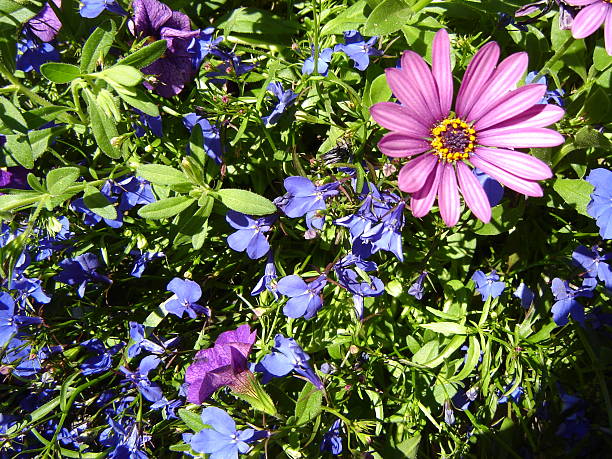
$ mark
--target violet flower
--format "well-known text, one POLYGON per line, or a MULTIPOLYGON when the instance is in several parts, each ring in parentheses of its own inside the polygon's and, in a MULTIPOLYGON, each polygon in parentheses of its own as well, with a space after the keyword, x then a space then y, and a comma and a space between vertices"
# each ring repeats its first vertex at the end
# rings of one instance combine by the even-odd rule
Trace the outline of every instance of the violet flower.
POLYGON ((0 348, 5 347, 12 337, 17 334, 19 327, 26 325, 37 324, 42 322, 41 318, 35 317, 30 317, 22 315, 15 315, 15 301, 7 292, 0 292, 0 348))
MULTIPOLYGON (((327 76, 329 64, 332 58, 333 52, 332 48, 325 48, 317 55, 317 74, 323 76, 327 76)), ((307 74, 309 75, 313 73, 315 69, 315 49, 313 45, 311 48, 311 56, 306 59, 303 64, 301 70, 302 74, 307 74)))
POLYGON ((344 32, 345 44, 339 44, 334 47, 334 52, 342 51, 350 58, 354 61, 354 67, 363 72, 369 65, 370 61, 370 56, 379 56, 383 54, 381 50, 373 48, 379 38, 375 36, 371 38, 366 42, 359 32, 354 30, 344 32))
POLYGON ((53 45, 44 42, 40 43, 33 39, 26 37, 17 42, 16 68, 26 73, 33 70, 40 73, 40 68, 44 63, 51 62, 60 62, 60 54, 53 45))
POLYGON ((533 302, 534 298, 534 293, 522 282, 513 294, 513 295, 521 300, 521 304, 523 308, 529 308, 533 302))
POLYGON ((279 296, 276 279, 278 278, 273 258, 271 251, 268 251, 268 259, 265 266, 264 275, 260 279, 256 285, 251 292, 251 296, 254 296, 260 294, 265 290, 270 291, 273 295, 275 300, 278 300, 279 296))
POLYGON ((124 381, 133 383, 144 397, 151 402, 158 402, 163 396, 161 388, 157 385, 151 382, 148 377, 149 372, 156 368, 162 362, 158 357, 151 355, 143 358, 140 363, 138 370, 133 372, 121 365, 120 370, 125 376, 124 381))
POLYGON ((587 278, 597 278, 605 284, 605 286, 608 290, 612 290, 612 267, 605 261, 612 260, 612 252, 600 255, 600 250, 598 246, 594 246, 590 249, 581 245, 572 254, 573 264, 585 270, 582 275, 587 278))
POLYGON ((428 273, 427 271, 423 271, 419 276, 415 282, 409 287, 408 294, 413 296, 418 300, 422 300, 424 290, 423 289, 423 282, 428 273))
POLYGON ((594 33, 604 24, 605 34, 604 32, 605 48, 608 55, 612 56, 612 34, 609 33, 612 28, 612 4, 606 0, 566 0, 570 5, 583 7, 574 18, 571 29, 573 37, 577 39, 588 37, 594 33))
POLYGON ((139 250, 130 250, 130 255, 137 257, 130 273, 131 275, 137 278, 140 278, 144 272, 148 263, 153 260, 159 258, 165 257, 165 254, 162 252, 143 252, 139 250))
POLYGON ((491 207, 497 206, 501 201, 503 197, 504 193, 504 189, 500 183, 487 174, 480 170, 475 168, 471 171, 476 177, 478 181, 484 190, 488 200, 491 207))
POLYGON ((278 292, 291 298, 283 307, 283 312, 287 317, 294 318, 304 317, 305 319, 309 319, 315 316, 322 306, 321 292, 327 282, 326 275, 321 275, 314 280, 307 284, 299 275, 289 275, 279 280, 277 286, 278 292))
POLYGON ((83 342, 80 345, 96 355, 85 360, 79 367, 84 375, 90 375, 104 372, 109 370, 112 365, 112 357, 122 349, 125 344, 122 342, 107 349, 105 345, 97 337, 83 342))
POLYGON ((29 185, 27 182, 27 176, 30 171, 22 166, 14 166, 0 169, 0 188, 21 189, 30 189, 29 185))
POLYGON ((22 340, 17 337, 15 337, 10 340, 3 353, 0 363, 12 366, 12 374, 22 378, 28 378, 33 376, 41 370, 42 366, 40 356, 33 353, 31 346, 27 342, 22 340))
POLYGON ((214 159, 217 164, 222 164, 223 147, 221 141, 220 132, 217 126, 213 125, 206 119, 193 113, 188 113, 183 118, 183 124, 190 132, 196 124, 199 125, 202 131, 204 143, 203 147, 206 153, 210 158, 214 159))
POLYGON ((333 182, 318 186, 306 177, 296 176, 291 176, 284 179, 284 185, 288 193, 280 198, 278 198, 274 201, 288 217, 293 218, 304 216, 306 213, 317 210, 325 210, 326 206, 325 199, 336 195, 340 192, 336 189, 341 185, 337 182, 333 182))
POLYGON ((133 343, 128 349, 127 354, 129 358, 133 358, 141 353, 143 350, 150 353, 160 355, 165 353, 168 349, 177 345, 179 338, 173 338, 166 341, 162 342, 157 339, 153 340, 146 338, 145 329, 143 325, 131 321, 129 322, 130 330, 130 338, 133 343))
POLYGON ((343 450, 342 439, 342 420, 336 419, 332 424, 328 430, 324 435, 320 448, 321 452, 325 451, 330 453, 333 455, 337 455, 341 454, 343 450))
POLYGON ((117 2, 116 0, 80 0, 80 8, 79 12, 81 17, 90 18, 94 18, 100 15, 103 11, 108 10, 109 12, 123 16, 127 16, 128 14, 117 2))
POLYGON ((361 239, 371 242, 373 249, 373 254, 380 250, 388 251, 396 255, 399 260, 403 262, 402 231, 404 223, 403 211, 406 204, 402 201, 391 211, 382 218, 380 223, 366 231, 361 235, 361 239))
POLYGON ((478 291, 482 296, 482 300, 486 301, 489 297, 496 298, 501 295, 501 294, 505 288, 505 283, 500 281, 496 271, 492 270, 490 274, 486 275, 478 269, 471 277, 474 282, 478 291))
POLYGON ((612 171, 604 168, 598 168, 591 171, 585 179, 595 187, 591 195, 591 199, 587 207, 587 214, 596 219, 596 223, 599 228, 602 239, 612 239, 612 171))
POLYGON ((224 411, 216 407, 208 407, 203 410, 201 415, 202 423, 211 427, 206 428, 195 434, 190 438, 189 443, 193 450, 197 452, 210 454, 210 459, 227 459, 238 458, 239 453, 244 454, 248 452, 251 447, 247 444, 251 439, 255 433, 254 429, 237 430, 234 420, 224 411))
POLYGON ((113 282, 107 277, 100 274, 96 271, 99 266, 99 262, 97 256, 91 253, 85 253, 74 258, 64 260, 59 263, 60 268, 62 268, 61 272, 54 277, 58 281, 70 285, 78 285, 77 294, 82 298, 84 295, 87 283, 92 282, 110 284, 113 282))
POLYGON ((256 218, 231 210, 230 209, 226 215, 226 221, 234 228, 238 230, 228 236, 227 241, 229 246, 234 250, 239 252, 246 251, 247 255, 252 259, 257 259, 262 257, 268 253, 270 249, 270 245, 264 233, 270 231, 277 217, 273 215, 256 218))
POLYGON ((192 62, 193 68, 197 71, 204 59, 206 57, 210 54, 216 55, 220 57, 224 56, 218 46, 223 41, 223 37, 214 38, 215 29, 212 27, 208 27, 208 28, 201 30, 199 36, 192 39, 188 49, 192 56, 192 62))
POLYGON ((200 298, 202 294, 201 288, 196 282, 189 280, 183 280, 179 278, 173 278, 167 286, 167 289, 175 294, 176 298, 172 297, 164 303, 164 308, 170 313, 182 317, 185 311, 190 318, 194 319, 201 314, 210 315, 209 309, 196 303, 200 298))
POLYGON ((269 127, 276 124, 281 116, 289 106, 293 105, 294 102, 298 95, 289 89, 285 91, 280 82, 270 82, 266 90, 273 93, 278 100, 270 115, 262 117, 265 126, 269 127))
POLYGON ((569 321, 569 314, 578 324, 583 324, 585 318, 584 307, 575 299, 579 297, 592 297, 593 293, 591 289, 587 288, 575 289, 569 286, 569 282, 554 277, 551 288, 556 301, 551 310, 554 322, 559 326, 566 325, 569 321))

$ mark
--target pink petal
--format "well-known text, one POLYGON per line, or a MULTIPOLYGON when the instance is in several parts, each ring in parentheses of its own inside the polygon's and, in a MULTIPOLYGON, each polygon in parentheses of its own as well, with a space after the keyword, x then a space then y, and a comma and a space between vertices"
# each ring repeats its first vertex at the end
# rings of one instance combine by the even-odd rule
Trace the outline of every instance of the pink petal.
POLYGON ((515 88, 517 83, 520 79, 527 69, 528 61, 528 57, 527 53, 522 52, 513 54, 502 61, 497 67, 494 73, 484 89, 479 101, 475 104, 470 112, 467 116, 466 121, 471 121, 479 119, 491 106, 495 104, 509 91, 515 88))
POLYGON ((393 132, 385 135, 383 137, 378 144, 379 149, 386 155, 392 157, 406 157, 415 155, 429 150, 432 148, 429 142, 408 136, 402 133, 393 132))
POLYGON ((422 95, 412 84, 404 72, 399 69, 391 68, 385 69, 387 81, 393 93, 407 109, 411 111, 414 118, 421 120, 423 124, 428 126, 432 124, 435 119, 432 113, 427 107, 422 95))
POLYGON ((435 80, 438 91, 441 111, 442 116, 447 116, 452 106, 453 92, 453 81, 451 69, 450 52, 450 42, 448 34, 445 29, 440 29, 436 34, 433 41, 432 50, 432 73, 435 80))
POLYGON ((489 200, 481 184, 465 163, 461 162, 457 162, 457 174, 460 188, 465 200, 466 204, 478 219, 486 223, 490 222, 491 214, 491 209, 489 200))
POLYGON ((511 148, 537 148, 558 146, 566 141, 562 135, 555 131, 543 128, 528 128, 522 129, 504 128, 498 129, 489 129, 478 133, 478 143, 482 145, 489 146, 511 148))
POLYGON ((476 167, 492 177, 504 185, 518 192, 528 196, 539 197, 543 196, 543 191, 537 182, 527 180, 516 176, 482 159, 475 155, 470 158, 470 162, 476 167))
POLYGON ((492 126, 493 129, 504 128, 510 128, 514 129, 536 127, 543 127, 548 126, 557 122, 564 116, 565 112, 562 108, 551 104, 536 104, 519 115, 509 119, 501 123, 492 126))
POLYGON ((429 175, 425 184, 420 190, 412 195, 410 205, 413 215, 418 218, 425 216, 430 210, 435 200, 435 198, 438 192, 439 184, 443 169, 443 163, 438 163, 435 169, 435 172, 429 175))
POLYGON ((548 165, 542 161, 530 155, 518 151, 501 149, 494 149, 478 147, 475 152, 479 157, 496 166, 507 171, 512 174, 528 180, 543 180, 552 177, 552 172, 548 165))
POLYGON ((612 7, 609 7, 605 23, 604 34, 605 44, 605 48, 608 55, 612 56, 612 7))
POLYGON ((546 92, 546 85, 533 84, 529 84, 512 91, 501 98, 496 105, 490 108, 474 125, 477 130, 477 132, 504 121, 520 114, 537 103, 543 97, 546 92))
POLYGON ((465 115, 469 112, 474 104, 478 99, 484 86, 487 82, 494 70, 499 57, 500 49, 496 42, 490 42, 483 46, 473 57, 467 68, 457 96, 456 105, 456 112, 459 117, 463 119, 465 115))
POLYGON ((405 106, 390 102, 380 102, 370 107, 370 113, 373 119, 380 125, 387 129, 400 132, 417 137, 427 137, 429 133, 428 127, 423 124, 419 119, 415 118, 414 112, 409 109, 405 106))
POLYGON ((398 176, 398 183, 400 190, 409 193, 413 193, 418 191, 422 188, 431 172, 437 163, 437 157, 432 154, 426 154, 411 160, 402 167, 398 176))
POLYGON ((576 16, 573 21, 572 28, 572 34, 576 39, 584 38, 594 33, 601 25, 606 17, 607 12, 610 5, 603 1, 594 3, 582 9, 576 16))
POLYGON ((458 222, 460 215, 460 203, 456 177, 456 174, 454 168, 451 164, 447 163, 444 166, 438 193, 438 203, 441 216, 447 226, 450 227, 454 226, 458 222))
POLYGON ((404 51, 401 60, 402 68, 401 70, 411 83, 411 85, 419 91, 428 107, 435 119, 439 119, 443 118, 442 111, 440 107, 438 92, 435 81, 427 64, 420 55, 412 51, 404 51))
POLYGON ((571 5, 578 6, 585 6, 596 2, 601 0, 565 0, 565 2, 571 5))

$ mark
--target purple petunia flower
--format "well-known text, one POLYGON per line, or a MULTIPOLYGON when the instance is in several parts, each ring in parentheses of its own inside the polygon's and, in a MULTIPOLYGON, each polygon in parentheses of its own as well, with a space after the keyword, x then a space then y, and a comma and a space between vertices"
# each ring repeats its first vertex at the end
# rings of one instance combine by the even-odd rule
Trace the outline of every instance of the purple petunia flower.
POLYGON ((598 168, 591 171, 585 179, 595 187, 591 195, 591 199, 587 207, 587 214, 596 219, 596 222, 600 230, 600 234, 603 239, 612 239, 612 171, 602 168, 598 168))
POLYGON ((133 372, 121 365, 120 370, 126 377, 123 382, 130 382, 134 384, 142 395, 148 400, 152 402, 158 402, 163 396, 161 388, 157 385, 151 382, 148 376, 149 372, 156 368, 161 361, 158 357, 151 355, 143 358, 140 363, 138 370, 133 372))
POLYGON ((188 50, 191 40, 199 36, 199 30, 192 31, 189 17, 182 13, 172 10, 166 5, 156 0, 133 0, 134 20, 129 24, 131 32, 140 40, 167 40, 167 49, 162 57, 142 69, 143 73, 155 76, 155 82, 145 81, 144 86, 154 91, 162 97, 169 98, 181 92, 187 83, 193 79, 192 56, 188 50))
POLYGON ((196 303, 200 298, 202 294, 201 288, 196 282, 189 280, 183 280, 179 278, 173 278, 167 286, 167 290, 172 291, 175 295, 165 302, 164 306, 167 311, 182 318, 184 312, 187 312, 188 316, 194 319, 200 314, 210 315, 209 309, 196 303))
MULTIPOLYGON (((317 74, 323 76, 327 76, 329 64, 332 58, 333 52, 332 48, 325 48, 317 55, 317 74)), ((315 49, 313 45, 311 48, 311 56, 306 59, 303 64, 301 70, 302 74, 307 74, 309 75, 313 73, 315 69, 315 49)))
POLYGON ((29 72, 33 70, 40 72, 41 65, 48 62, 60 62, 60 55, 54 46, 49 43, 43 42, 41 43, 32 38, 26 36, 19 41, 17 43, 16 68, 24 72, 29 72))
POLYGON ((203 424, 210 426, 193 435, 190 439, 189 443, 193 450, 200 453, 208 453, 211 459, 225 459, 238 458, 238 454, 244 454, 248 452, 250 447, 247 443, 253 436, 256 430, 252 429, 237 430, 234 420, 224 411, 216 407, 207 407, 202 412, 201 417, 203 424))
MULTIPOLYGON (((27 22, 24 28, 26 32, 35 36, 41 41, 46 43, 52 41, 57 35, 62 26, 61 22, 48 2, 44 6, 38 14, 27 22)), ((61 8, 61 0, 53 0, 53 3, 59 8, 61 8)))
POLYGON ((26 325, 37 324, 41 323, 43 319, 36 317, 30 317, 22 315, 15 315, 15 301, 7 292, 0 292, 0 348, 3 348, 17 334, 19 327, 26 325))
POLYGON ((276 215, 265 216, 254 219, 250 216, 231 210, 226 214, 226 221, 234 228, 238 230, 227 237, 228 245, 234 250, 239 252, 246 251, 247 255, 252 259, 257 259, 262 257, 269 252, 270 246, 264 233, 270 231, 272 226, 277 219, 276 215))
POLYGON ((133 250, 129 253, 136 258, 134 265, 130 273, 133 277, 140 278, 144 272, 148 263, 154 259, 166 257, 163 252, 143 252, 139 250, 133 250))
POLYGON ((607 261, 612 259, 612 253, 608 253, 601 255, 598 246, 594 246, 590 249, 584 246, 579 246, 572 254, 573 264, 585 270, 581 275, 587 278, 598 279, 603 282, 608 290, 612 290, 612 270, 607 261))
POLYGON ((334 47, 334 52, 342 51, 350 58, 354 61, 354 67, 363 72, 369 65, 370 61, 370 56, 379 56, 383 54, 381 50, 373 48, 379 38, 375 36, 371 38, 366 42, 359 32, 354 30, 344 32, 345 44, 339 44, 334 47))
POLYGON ((404 258, 403 256, 402 237, 401 233, 404 223, 403 211, 405 206, 405 202, 401 201, 394 209, 386 213, 382 218, 380 223, 370 228, 361 235, 361 239, 372 243, 372 253, 376 253, 380 250, 388 251, 394 254, 402 262, 404 258))
POLYGON ((282 84, 279 82, 270 82, 266 90, 273 93, 278 100, 277 104, 274 107, 270 115, 262 117, 262 119, 266 127, 269 127, 276 124, 278 120, 288 107, 292 105, 297 97, 297 94, 290 90, 283 90, 282 84))
POLYGON ((478 270, 473 274, 472 279, 476 285, 476 288, 482 296, 483 301, 486 301, 489 297, 494 298, 499 297, 505 288, 505 283, 499 280, 499 276, 494 269, 486 276, 482 271, 478 270))
POLYGON ((264 373, 262 381, 266 383, 273 377, 282 377, 293 371, 309 380, 318 390, 324 390, 323 384, 308 362, 310 358, 296 342, 293 338, 286 338, 280 334, 275 335, 275 343, 271 354, 266 355, 255 367, 256 371, 264 373))
POLYGON ((103 11, 108 10, 109 12, 123 16, 127 16, 129 14, 114 0, 80 0, 80 8, 79 12, 81 17, 90 18, 94 18, 100 15, 103 11))
POLYGON ((85 360, 79 367, 84 375, 88 375, 100 373, 107 371, 112 367, 112 357, 120 351, 124 346, 123 342, 115 345, 108 349, 105 346, 99 339, 94 338, 83 342, 80 345, 96 355, 85 360))
POLYGON ((589 288, 573 289, 568 282, 555 277, 552 282, 552 291, 556 301, 551 310, 554 322, 559 326, 567 325, 570 313, 574 320, 580 324, 584 324, 584 307, 575 299, 579 297, 592 297, 594 292, 589 288))
POLYGON ((225 386, 241 386, 248 377, 247 358, 256 339, 256 331, 251 332, 249 325, 242 325, 235 330, 227 331, 220 334, 212 348, 200 350, 196 355, 193 363, 187 368, 185 379, 188 385, 187 394, 187 400, 192 403, 201 404, 213 394, 219 388, 225 386))
POLYGON ((303 216, 309 212, 317 210, 325 210, 326 206, 325 199, 336 195, 340 192, 336 189, 341 185, 337 182, 333 182, 318 186, 306 177, 295 176, 285 178, 284 183, 287 193, 283 197, 278 198, 274 201, 288 217, 295 218, 303 216))
POLYGON ((200 126, 203 135, 204 143, 203 147, 206 153, 210 158, 214 159, 217 164, 222 164, 223 147, 221 141, 219 129, 214 125, 211 124, 208 120, 193 113, 188 113, 183 118, 183 124, 190 132, 196 124, 200 126))
POLYGON ((521 304, 523 308, 529 308, 533 302, 534 298, 534 293, 522 282, 513 294, 513 295, 521 300, 521 304))
POLYGON ((332 424, 328 430, 324 435, 322 442, 320 446, 320 450, 328 452, 334 455, 338 455, 342 453, 343 448, 342 441, 342 420, 336 419, 332 424))
POLYGON ((274 296, 275 300, 278 300, 279 296, 276 279, 278 278, 273 258, 271 251, 268 251, 268 259, 265 267, 264 274, 258 282, 251 292, 251 296, 254 296, 260 294, 265 290, 270 291, 274 296))
POLYGON ((0 188, 23 189, 30 189, 29 185, 27 182, 27 176, 30 171, 22 166, 14 166, 12 167, 4 168, 0 169, 0 188))
POLYGON ((306 319, 312 318, 321 309, 322 304, 321 292, 328 280, 324 274, 307 284, 299 275, 289 275, 279 280, 277 286, 278 292, 291 298, 283 307, 283 312, 287 317, 294 318, 304 317, 306 319))
POLYGON ((99 266, 99 262, 97 256, 91 253, 86 253, 73 258, 64 260, 59 263, 60 268, 62 268, 61 272, 54 277, 58 281, 70 285, 78 285, 77 294, 82 298, 84 295, 87 283, 92 282, 110 284, 113 282, 107 277, 100 274, 96 271, 99 266))

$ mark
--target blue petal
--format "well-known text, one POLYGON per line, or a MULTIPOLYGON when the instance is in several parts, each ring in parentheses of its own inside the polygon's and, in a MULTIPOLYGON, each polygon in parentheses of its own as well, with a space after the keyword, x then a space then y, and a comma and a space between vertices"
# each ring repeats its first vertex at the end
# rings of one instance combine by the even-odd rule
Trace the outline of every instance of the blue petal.
POLYGON ((282 294, 289 297, 295 297, 303 295, 308 291, 308 286, 304 280, 300 276, 296 275, 289 275, 279 280, 277 286, 278 291, 282 294))
POLYGON ((277 352, 273 352, 273 353, 265 356, 259 364, 265 368, 267 372, 277 377, 281 377, 286 375, 292 371, 294 367, 293 363, 283 354, 277 352))
POLYGON ((267 239, 263 233, 257 230, 253 236, 248 245, 246 249, 249 258, 254 259, 258 259, 264 256, 268 253, 270 249, 270 245, 267 240, 267 239))
POLYGON ((302 295, 291 298, 285 305, 283 309, 283 313, 290 318, 298 318, 304 316, 309 309, 311 298, 310 294, 307 293, 302 295))
POLYGON ((207 407, 202 411, 201 418, 203 423, 209 425, 218 432, 229 436, 236 434, 236 428, 235 423, 231 416, 221 409, 216 407, 207 407))
POLYGON ((234 233, 230 234, 227 239, 228 246, 236 251, 241 252, 246 250, 250 243, 252 238, 256 235, 256 230, 250 229, 240 229, 234 233))
POLYGON ((191 437, 190 444, 194 451, 201 453, 206 453, 210 454, 221 450, 226 447, 229 441, 231 440, 228 436, 211 429, 204 429, 191 437))

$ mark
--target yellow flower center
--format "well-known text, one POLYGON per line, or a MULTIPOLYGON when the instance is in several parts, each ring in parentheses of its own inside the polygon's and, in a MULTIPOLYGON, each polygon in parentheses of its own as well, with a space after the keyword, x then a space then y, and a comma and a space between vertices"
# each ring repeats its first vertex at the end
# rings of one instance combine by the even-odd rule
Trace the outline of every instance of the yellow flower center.
POLYGON ((462 159, 467 159, 474 150, 476 139, 476 132, 472 126, 459 118, 447 118, 432 128, 431 133, 432 138, 431 143, 434 155, 438 156, 439 161, 452 162, 462 159))

